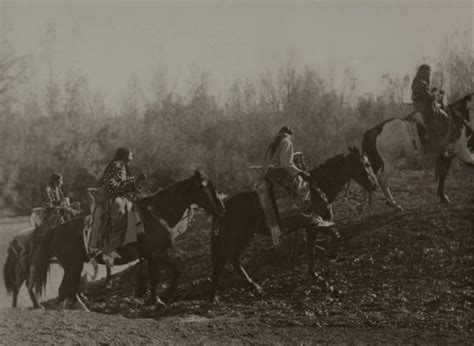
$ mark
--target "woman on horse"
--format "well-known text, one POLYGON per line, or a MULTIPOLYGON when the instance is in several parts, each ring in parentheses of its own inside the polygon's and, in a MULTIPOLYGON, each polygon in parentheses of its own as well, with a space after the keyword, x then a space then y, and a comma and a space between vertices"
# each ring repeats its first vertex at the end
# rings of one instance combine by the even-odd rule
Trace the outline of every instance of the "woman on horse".
POLYGON ((69 199, 65 197, 63 192, 62 187, 64 183, 62 175, 57 173, 53 173, 50 178, 50 182, 44 189, 42 196, 42 206, 44 210, 45 222, 47 219, 49 226, 53 227, 58 224, 67 221, 70 217, 70 212, 72 212, 72 208, 70 208, 69 199))
MULTIPOLYGON (((436 142, 442 138, 446 132, 448 124, 448 116, 436 101, 437 101, 437 97, 430 90, 431 69, 429 65, 424 64, 419 67, 412 84, 412 98, 414 110, 422 114, 428 137, 431 141, 436 142)), ((436 91, 435 87, 432 91, 436 91)))
POLYGON ((91 248, 97 249, 104 253, 111 253, 123 244, 123 236, 119 231, 122 229, 123 221, 128 212, 131 212, 135 220, 137 238, 144 232, 143 228, 143 224, 136 205, 137 191, 136 183, 146 178, 142 173, 138 178, 133 177, 130 166, 133 156, 132 152, 126 148, 119 148, 116 152, 114 158, 107 166, 100 181, 99 193, 97 197, 98 204, 95 207, 93 213, 92 230, 90 244, 91 248))

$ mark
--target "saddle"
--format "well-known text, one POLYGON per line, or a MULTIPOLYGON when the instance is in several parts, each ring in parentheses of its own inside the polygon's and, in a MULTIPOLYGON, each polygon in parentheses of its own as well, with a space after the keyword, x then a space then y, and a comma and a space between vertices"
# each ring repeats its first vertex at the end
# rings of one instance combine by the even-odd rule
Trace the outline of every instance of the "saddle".
POLYGON ((88 189, 88 195, 90 200, 91 214, 91 219, 84 223, 84 233, 87 234, 87 244, 86 248, 106 253, 111 252, 127 244, 136 242, 138 238, 138 234, 143 233, 143 226, 132 201, 125 196, 111 196, 103 187, 96 189, 88 189))
POLYGON ((424 154, 430 154, 437 153, 454 141, 454 134, 452 130, 453 123, 441 105, 437 104, 432 106, 433 108, 430 116, 421 112, 415 111, 406 116, 405 120, 409 122, 409 128, 413 144, 416 152, 421 149, 424 154), (416 143, 418 139, 420 146, 420 149, 416 143))

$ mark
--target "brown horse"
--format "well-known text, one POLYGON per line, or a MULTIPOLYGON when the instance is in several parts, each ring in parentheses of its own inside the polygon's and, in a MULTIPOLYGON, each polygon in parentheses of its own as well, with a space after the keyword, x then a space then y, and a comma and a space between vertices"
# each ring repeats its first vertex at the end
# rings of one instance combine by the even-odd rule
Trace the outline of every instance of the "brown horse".
MULTIPOLYGON (((167 251, 171 244, 170 234, 164 226, 163 221, 173 228, 180 221, 183 214, 192 204, 196 204, 216 217, 223 215, 225 210, 222 202, 213 186, 212 182, 197 169, 190 178, 178 182, 138 202, 139 207, 143 213, 143 220, 145 231, 144 238, 137 243, 131 243, 117 250, 121 258, 114 260, 115 264, 125 264, 141 258, 148 262, 149 276, 151 284, 151 294, 146 304, 165 305, 156 292, 160 265, 170 267, 172 274, 172 282, 162 295, 169 296, 176 290, 179 271, 177 267, 169 257, 167 251)), ((58 304, 65 302, 67 297, 85 306, 79 296, 80 276, 84 263, 88 260, 83 239, 83 230, 84 218, 76 218, 56 228, 50 230, 42 240, 36 265, 34 279, 36 294, 41 294, 46 283, 50 257, 56 256, 59 263, 64 269, 64 275, 59 289, 58 304)), ((98 262, 102 262, 99 255, 98 262)))
MULTIPOLYGON (((8 294, 12 296, 12 307, 17 307, 17 299, 20 289, 25 281, 34 308, 41 308, 35 296, 30 278, 30 265, 32 254, 35 250, 35 245, 37 245, 39 232, 42 232, 39 228, 43 222, 45 214, 43 208, 35 208, 30 218, 30 224, 34 226, 24 230, 15 236, 9 244, 8 249, 7 258, 5 262, 3 270, 5 286, 8 294)), ((55 212, 60 214, 64 220, 68 220, 81 213, 80 204, 76 202, 71 205, 74 208, 68 209, 58 208, 55 212)))
MULTIPOLYGON (((241 265, 240 258, 243 252, 255 234, 260 234, 270 236, 270 232, 265 225, 265 217, 257 193, 253 190, 247 190, 233 195, 225 201, 225 215, 214 224, 218 227, 218 232, 213 232, 211 236, 211 254, 213 266, 212 286, 210 298, 215 301, 219 278, 226 263, 230 260, 234 268, 244 279, 250 285, 259 290, 261 289, 249 276, 241 265)), ((350 153, 337 155, 310 172, 311 179, 315 181, 317 185, 327 196, 329 203, 333 202, 345 185, 352 179, 369 191, 374 191, 377 186, 376 180, 367 157, 361 155, 358 149, 350 147, 350 153)), ((310 226, 305 228, 307 241, 308 273, 310 277, 314 277, 315 243, 316 237, 319 227, 310 226)), ((288 228, 286 232, 293 232, 303 227, 296 226, 288 228)), ((312 210, 323 217, 322 212, 317 208, 312 210)))

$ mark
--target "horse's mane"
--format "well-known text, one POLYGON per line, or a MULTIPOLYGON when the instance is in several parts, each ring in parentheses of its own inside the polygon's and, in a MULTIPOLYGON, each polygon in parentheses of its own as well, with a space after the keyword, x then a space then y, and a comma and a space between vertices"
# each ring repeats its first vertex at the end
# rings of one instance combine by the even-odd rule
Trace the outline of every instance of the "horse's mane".
POLYGON ((324 175, 326 170, 333 168, 334 164, 340 162, 342 158, 347 154, 343 153, 335 156, 326 160, 325 162, 320 165, 318 165, 315 169, 311 170, 311 173, 317 175, 317 176, 324 175))
POLYGON ((143 207, 144 207, 148 206, 155 197, 163 195, 163 196, 173 191, 177 188, 186 183, 191 179, 194 177, 190 177, 178 181, 171 184, 163 188, 160 188, 156 191, 146 195, 139 198, 139 205, 143 207))
POLYGON ((448 105, 448 109, 450 107, 457 106, 461 106, 461 111, 465 118, 465 120, 470 120, 469 112, 467 112, 467 102, 468 98, 472 98, 471 99, 474 97, 474 93, 470 93, 461 98, 448 105))

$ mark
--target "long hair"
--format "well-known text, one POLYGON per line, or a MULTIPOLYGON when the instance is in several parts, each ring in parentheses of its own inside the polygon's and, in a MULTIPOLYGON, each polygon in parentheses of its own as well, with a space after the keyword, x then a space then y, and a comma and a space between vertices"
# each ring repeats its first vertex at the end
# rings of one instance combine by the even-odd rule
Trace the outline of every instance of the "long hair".
POLYGON ((292 130, 289 126, 283 126, 279 131, 276 136, 274 140, 269 145, 265 154, 265 159, 269 158, 270 160, 274 155, 281 142, 286 136, 294 134, 292 130))
MULTIPOLYGON (((126 162, 130 153, 132 151, 125 147, 120 147, 116 152, 112 160, 109 164, 109 166, 115 162, 120 161, 126 162)), ((131 175, 131 170, 130 163, 126 163, 125 166, 127 173, 127 175, 131 175)))
POLYGON ((422 80, 425 81, 429 86, 430 82, 430 78, 428 74, 429 71, 431 71, 431 67, 430 66, 426 64, 421 64, 418 69, 415 77, 412 84, 412 88, 419 80, 422 80))
POLYGON ((58 173, 54 173, 50 176, 50 180, 49 182, 51 186, 55 186, 58 181, 62 178, 62 175, 58 173))

